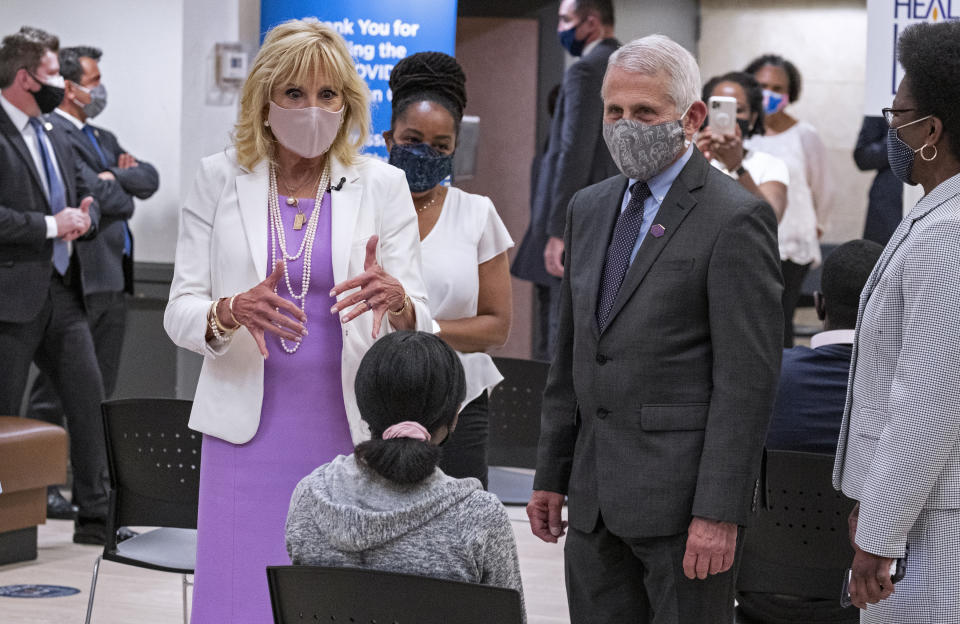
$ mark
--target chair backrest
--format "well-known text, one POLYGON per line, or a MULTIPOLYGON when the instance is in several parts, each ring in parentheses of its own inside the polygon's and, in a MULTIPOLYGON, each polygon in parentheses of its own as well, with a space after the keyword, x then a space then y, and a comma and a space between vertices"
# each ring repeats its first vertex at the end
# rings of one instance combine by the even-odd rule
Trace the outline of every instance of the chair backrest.
POLYGON ((514 590, 458 581, 358 568, 343 568, 308 566, 267 566, 267 573, 275 624, 286 624, 306 622, 375 622, 385 624, 518 624, 523 620, 520 593, 514 590))
POLYGON ((836 599, 838 604, 845 571, 851 562, 854 554, 849 542, 847 520, 854 502, 832 488, 833 455, 801 452, 769 450, 767 454, 766 474, 767 490, 767 509, 760 511, 756 523, 745 531, 742 558, 737 583, 737 591, 773 593, 811 598, 836 599))
POLYGON ((488 464, 492 466, 506 466, 524 468, 535 468, 540 427, 542 397, 550 364, 542 361, 497 357, 493 360, 505 379, 491 392, 489 404, 489 431, 488 464))
MULTIPOLYGON (((188 423, 192 402, 187 400, 146 398, 105 401, 102 406, 111 489, 110 514, 114 528, 122 526, 153 526, 196 529, 197 518, 202 434, 189 429, 188 423)), ((112 536, 113 531, 108 531, 108 541, 112 536)))

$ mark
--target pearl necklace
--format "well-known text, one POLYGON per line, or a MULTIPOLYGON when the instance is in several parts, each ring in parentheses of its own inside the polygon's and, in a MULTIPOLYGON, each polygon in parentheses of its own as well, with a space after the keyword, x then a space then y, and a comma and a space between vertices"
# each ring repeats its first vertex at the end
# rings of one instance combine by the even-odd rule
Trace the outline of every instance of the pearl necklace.
MULTIPOLYGON (((325 166, 317 188, 314 208, 309 219, 306 231, 296 255, 291 255, 287 250, 285 231, 279 207, 279 196, 275 166, 270 165, 268 202, 270 217, 271 266, 275 266, 278 259, 277 249, 279 246, 284 264, 284 277, 288 291, 292 298, 299 301, 301 310, 305 311, 305 304, 310 282, 313 245, 321 211, 322 199, 329 185, 330 174, 329 166, 325 166), (303 255, 303 263, 300 294, 296 294, 292 287, 288 262, 298 260, 303 255)), ((301 343, 297 342, 291 348, 283 337, 280 344, 286 353, 293 354, 298 350, 301 343)), ((278 287, 274 286, 274 292, 278 294, 278 287)))

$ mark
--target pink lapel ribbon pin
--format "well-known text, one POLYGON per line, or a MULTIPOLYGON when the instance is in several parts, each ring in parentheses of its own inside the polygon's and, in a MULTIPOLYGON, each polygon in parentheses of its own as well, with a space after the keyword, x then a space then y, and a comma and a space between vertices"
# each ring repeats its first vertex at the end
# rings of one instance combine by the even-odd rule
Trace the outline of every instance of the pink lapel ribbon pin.
POLYGON ((650 231, 651 235, 657 238, 662 237, 665 233, 665 228, 660 224, 655 224, 651 226, 650 231))

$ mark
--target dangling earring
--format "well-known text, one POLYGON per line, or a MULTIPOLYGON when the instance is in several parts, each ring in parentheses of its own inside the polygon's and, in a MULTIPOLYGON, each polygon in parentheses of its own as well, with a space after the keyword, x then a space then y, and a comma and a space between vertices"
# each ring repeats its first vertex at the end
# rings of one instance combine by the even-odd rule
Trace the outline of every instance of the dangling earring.
POLYGON ((266 127, 270 127, 270 125, 269 120, 264 120, 263 125, 266 127))
POLYGON ((924 161, 929 162, 934 161, 938 154, 938 151, 936 145, 928 144, 924 144, 926 145, 922 146, 919 152, 921 157, 924 161), (934 149, 934 153, 932 157, 928 158, 924 155, 924 149, 927 147, 931 147, 934 149))

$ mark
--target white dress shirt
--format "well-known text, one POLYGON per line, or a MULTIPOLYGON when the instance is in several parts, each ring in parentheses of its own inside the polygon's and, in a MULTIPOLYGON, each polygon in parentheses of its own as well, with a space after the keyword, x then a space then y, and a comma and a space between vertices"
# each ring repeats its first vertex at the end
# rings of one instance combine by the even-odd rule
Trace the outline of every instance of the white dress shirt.
POLYGON ((820 332, 811 337, 810 344, 810 349, 815 349, 834 344, 845 344, 852 345, 855 337, 855 329, 840 329, 820 332))
MULTIPOLYGON (((10 102, 0 92, 0 103, 13 124, 19 131, 33 160, 45 194, 49 198, 49 187, 46 177, 46 173, 38 142, 38 136, 29 122, 30 117, 10 102)), ((56 172, 62 178, 62 174, 53 147, 48 138, 44 137, 44 146, 56 172)), ((54 216, 46 215, 45 220, 47 229, 46 238, 57 238, 57 226, 54 216)), ((40 119, 45 125, 49 123, 40 119)))

